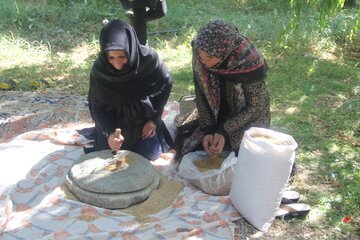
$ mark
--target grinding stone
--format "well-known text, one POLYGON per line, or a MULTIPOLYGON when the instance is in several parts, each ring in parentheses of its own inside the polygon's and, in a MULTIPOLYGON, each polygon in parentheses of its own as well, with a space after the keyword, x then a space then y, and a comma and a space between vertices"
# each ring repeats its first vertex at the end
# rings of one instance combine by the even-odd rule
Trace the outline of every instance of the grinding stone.
POLYGON ((153 190, 159 187, 160 181, 160 176, 155 171, 155 177, 153 182, 146 188, 139 191, 129 193, 115 194, 106 194, 90 192, 78 186, 74 181, 69 173, 66 176, 65 183, 68 188, 80 201, 91 205, 100 207, 108 209, 117 209, 126 208, 134 204, 139 203, 147 199, 153 190))
POLYGON ((130 151, 124 150, 119 151, 120 154, 128 154, 126 158, 131 160, 126 169, 111 171, 106 168, 111 164, 111 160, 114 156, 111 152, 111 150, 104 150, 83 155, 77 160, 68 173, 76 184, 76 185, 85 190, 91 192, 105 194, 112 194, 136 192, 147 188, 153 183, 156 173, 152 165, 149 160, 140 155, 130 151))

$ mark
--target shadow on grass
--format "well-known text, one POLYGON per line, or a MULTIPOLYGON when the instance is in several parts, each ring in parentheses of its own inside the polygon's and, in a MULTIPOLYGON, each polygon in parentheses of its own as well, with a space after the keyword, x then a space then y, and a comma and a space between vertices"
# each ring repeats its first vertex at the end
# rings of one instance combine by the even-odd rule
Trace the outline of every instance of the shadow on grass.
POLYGON ((87 94, 88 87, 89 75, 92 64, 88 63, 80 65, 74 67, 74 63, 70 61, 66 61, 60 62, 54 65, 50 62, 44 62, 43 64, 39 64, 28 66, 18 66, 1 71, 0 75, 0 79, 9 78, 15 80, 17 84, 15 86, 12 90, 20 90, 29 91, 42 90, 46 88, 54 90, 64 91, 78 95, 83 95, 87 94), (36 80, 40 79, 44 79, 49 83, 48 85, 42 84, 36 84, 36 80))
POLYGON ((344 233, 348 230, 354 234, 359 227, 360 205, 360 171, 359 152, 360 104, 358 91, 359 85, 359 73, 354 62, 348 62, 344 64, 338 64, 331 61, 323 60, 301 56, 285 56, 272 66, 268 79, 268 83, 272 99, 272 128, 291 134, 298 143, 298 162, 306 168, 306 178, 301 180, 303 185, 298 188, 305 193, 308 203, 322 212, 322 219, 328 226, 339 227, 344 233), (346 216, 350 216, 354 220, 348 224, 344 224, 341 219, 346 216))

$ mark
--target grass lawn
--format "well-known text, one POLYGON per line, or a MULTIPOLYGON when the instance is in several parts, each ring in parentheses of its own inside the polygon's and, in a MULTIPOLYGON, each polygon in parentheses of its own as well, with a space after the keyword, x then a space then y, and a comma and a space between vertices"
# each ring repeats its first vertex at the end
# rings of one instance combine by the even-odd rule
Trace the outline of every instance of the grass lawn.
MULTIPOLYGON (((305 219, 296 218, 276 220, 266 238, 273 239, 360 239, 360 39, 359 32, 350 41, 345 35, 353 26, 353 19, 359 16, 359 7, 344 10, 322 31, 317 28, 316 13, 310 9, 303 12, 298 29, 288 32, 284 31, 292 13, 285 0, 272 1, 262 0, 205 0, 201 1, 187 0, 167 0, 168 14, 163 18, 149 23, 149 45, 159 53, 170 70, 175 81, 171 99, 176 101, 183 95, 193 92, 192 79, 190 43, 196 32, 203 24, 212 19, 220 18, 236 24, 241 32, 250 37, 263 52, 269 63, 270 69, 267 80, 271 98, 272 124, 270 128, 292 135, 298 144, 297 157, 299 172, 291 187, 301 193, 301 201, 310 204, 313 209, 305 219), (347 223, 342 222, 344 217, 350 217, 351 221, 347 223)), ((114 0, 94 1, 80 0, 43 0, 39 1, 17 0, 0 0, 0 79, 10 78, 18 83, 13 90, 38 91, 49 89, 81 95, 87 95, 89 72, 98 52, 98 35, 104 19, 126 18, 119 1, 114 0), (38 79, 44 79, 49 82, 49 86, 34 84, 38 79)))

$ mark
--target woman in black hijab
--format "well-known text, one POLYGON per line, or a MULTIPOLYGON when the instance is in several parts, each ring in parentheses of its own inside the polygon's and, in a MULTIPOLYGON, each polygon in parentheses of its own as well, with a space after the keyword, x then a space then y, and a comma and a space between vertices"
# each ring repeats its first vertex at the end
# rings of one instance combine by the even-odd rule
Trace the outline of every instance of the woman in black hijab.
POLYGON ((90 76, 90 84, 88 96, 90 113, 95 123, 95 140, 94 151, 109 149, 116 151, 120 149, 134 151, 151 160, 156 159, 161 153, 169 150, 169 146, 172 146, 171 138, 161 117, 172 87, 172 81, 169 72, 155 51, 148 47, 140 44, 133 28, 126 22, 119 20, 115 20, 107 23, 100 32, 100 52, 92 68, 90 76), (121 135, 117 138, 114 133, 116 128, 121 128, 121 135))

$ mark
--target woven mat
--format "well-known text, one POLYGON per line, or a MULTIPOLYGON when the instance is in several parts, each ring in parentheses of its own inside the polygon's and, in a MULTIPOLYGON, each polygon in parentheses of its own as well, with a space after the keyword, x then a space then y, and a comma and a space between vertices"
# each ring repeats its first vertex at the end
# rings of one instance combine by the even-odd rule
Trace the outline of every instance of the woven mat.
POLYGON ((9 140, 18 134, 50 127, 56 127, 57 125, 66 126, 72 126, 79 123, 91 123, 91 119, 87 105, 86 97, 82 96, 76 96, 58 92, 34 92, 12 91, 0 91, 0 142, 4 142, 9 140))

